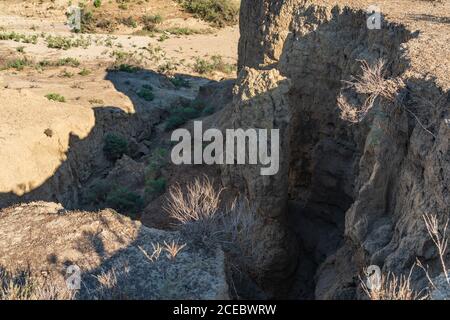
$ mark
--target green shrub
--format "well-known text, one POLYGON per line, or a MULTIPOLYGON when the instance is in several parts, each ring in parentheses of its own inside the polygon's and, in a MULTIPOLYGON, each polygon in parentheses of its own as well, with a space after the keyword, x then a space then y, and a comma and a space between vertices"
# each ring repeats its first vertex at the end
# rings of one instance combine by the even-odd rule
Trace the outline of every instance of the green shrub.
POLYGON ((234 0, 177 0, 184 9, 198 17, 215 25, 221 27, 228 25, 232 25, 237 23, 238 19, 239 11, 239 2, 234 0))
POLYGON ((87 48, 91 43, 89 39, 82 37, 75 39, 73 39, 69 37, 60 36, 56 36, 48 35, 45 40, 48 48, 53 48, 58 49, 67 50, 73 47, 80 47, 87 48))
POLYGON ((58 76, 67 78, 71 78, 75 75, 73 73, 66 70, 63 70, 60 74, 60 75, 58 76))
POLYGON ((203 30, 198 29, 194 29, 186 27, 168 27, 170 28, 166 28, 163 30, 173 35, 182 36, 192 35, 197 34, 208 34, 213 32, 209 29, 201 29, 203 30))
POLYGON ((100 7, 102 3, 101 4, 101 0, 94 0, 94 7, 99 8, 100 7))
POLYGON ((215 112, 215 108, 210 106, 209 106, 205 108, 204 108, 202 113, 204 114, 202 115, 210 115, 214 113, 215 112))
POLYGON ((143 86, 137 93, 138 96, 146 101, 153 101, 155 97, 151 86, 143 86))
POLYGON ((146 181, 146 192, 154 196, 157 196, 165 192, 167 184, 166 179, 162 177, 160 178, 146 181))
POLYGON ((150 31, 156 31, 157 29, 157 25, 162 23, 163 21, 163 19, 161 15, 157 14, 155 15, 145 15, 141 17, 141 21, 143 25, 143 30, 150 31))
POLYGON ((114 69, 117 71, 125 72, 130 73, 134 73, 139 71, 141 69, 137 66, 136 66, 124 63, 125 64, 120 64, 114 69))
POLYGON ((144 205, 144 201, 140 195, 125 188, 117 188, 109 193, 106 199, 106 204, 112 208, 120 212, 130 213, 134 215, 131 217, 137 218, 137 214, 141 211, 144 205))
POLYGON ((107 198, 107 196, 111 189, 111 184, 104 180, 102 180, 95 183, 95 184, 91 186, 88 193, 86 197, 86 200, 90 203, 95 204, 99 204, 105 202, 107 198))
POLYGON ((224 62, 222 57, 218 55, 216 55, 211 57, 209 61, 208 60, 197 57, 196 59, 193 67, 194 71, 200 74, 208 74, 213 72, 214 71, 219 71, 227 74, 231 73, 235 70, 235 66, 232 65, 224 62))
POLYGON ((120 18, 118 21, 122 24, 128 27, 135 28, 137 27, 137 23, 135 19, 131 16, 130 16, 126 18, 120 18))
POLYGON ((91 72, 91 71, 85 68, 83 68, 78 74, 82 76, 86 76, 90 74, 91 72))
POLYGON ((162 148, 157 148, 152 154, 151 158, 148 165, 146 169, 146 173, 145 174, 146 180, 152 180, 158 178, 161 174, 161 170, 166 164, 166 157, 168 152, 166 149, 162 148))
POLYGON ((28 43, 37 44, 38 40, 38 35, 29 35, 21 34, 14 32, 4 32, 0 33, 0 40, 12 40, 16 42, 28 43))
POLYGON ((6 69, 15 69, 19 71, 23 70, 26 66, 30 66, 32 63, 31 61, 26 58, 18 58, 20 59, 15 59, 7 62, 5 66, 3 67, 6 69))
POLYGON ((108 133, 105 137, 103 150, 105 155, 109 160, 114 161, 118 160, 119 159, 125 154, 127 154, 128 150, 128 141, 122 136, 118 134, 110 133, 108 133))
POLYGON ((59 94, 55 93, 50 93, 45 96, 48 100, 55 101, 63 103, 66 101, 65 97, 59 94))
POLYGON ((170 82, 178 89, 182 87, 189 88, 191 87, 190 82, 180 77, 175 77, 170 79, 170 82))
POLYGON ((181 116, 174 114, 176 115, 172 115, 167 119, 165 127, 167 131, 175 129, 179 127, 185 123, 186 121, 181 116))
POLYGON ((77 67, 81 64, 80 63, 76 58, 66 57, 68 58, 62 58, 57 61, 55 65, 58 66, 68 66, 77 67))
POLYGON ((183 107, 178 107, 171 111, 171 115, 169 117, 166 122, 166 130, 172 130, 179 127, 185 123, 189 120, 194 119, 200 116, 202 112, 198 109, 190 106, 185 106, 183 107))

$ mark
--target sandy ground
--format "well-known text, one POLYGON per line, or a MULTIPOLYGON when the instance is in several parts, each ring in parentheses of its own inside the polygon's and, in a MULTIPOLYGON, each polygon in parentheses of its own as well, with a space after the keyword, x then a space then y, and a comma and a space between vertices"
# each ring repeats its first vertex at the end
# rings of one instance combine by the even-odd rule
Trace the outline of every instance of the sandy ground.
MULTIPOLYGON (((25 10, 23 1, 0 1, 0 33, 16 32, 21 34, 39 36, 36 44, 6 40, 0 41, 0 58, 27 58, 36 63, 46 60, 51 61, 69 57, 74 58, 81 62, 79 67, 48 67, 38 70, 28 67, 20 71, 13 69, 0 71, 0 86, 16 90, 28 90, 40 96, 53 92, 63 95, 69 103, 85 105, 114 105, 128 112, 133 112, 135 107, 128 97, 122 92, 118 91, 112 83, 106 79, 109 73, 107 69, 116 59, 115 53, 125 52, 131 54, 146 70, 169 75, 182 74, 190 78, 191 90, 178 90, 177 94, 184 94, 193 97, 198 87, 211 79, 218 80, 225 78, 234 77, 234 73, 228 74, 217 72, 206 74, 195 73, 193 66, 197 58, 209 60, 213 56, 221 56, 224 62, 230 65, 235 65, 237 60, 237 46, 239 31, 237 26, 215 29, 203 22, 191 17, 186 17, 180 11, 157 9, 170 18, 165 20, 165 26, 196 27, 200 29, 210 28, 211 33, 182 36, 164 34, 164 41, 160 40, 161 34, 157 34, 153 37, 131 35, 132 30, 122 30, 123 34, 74 34, 66 27, 64 12, 66 2, 57 1, 51 5, 58 9, 42 12, 42 7, 32 3, 25 10), (85 47, 73 47, 66 50, 49 48, 46 40, 48 36, 59 36, 70 40, 83 39, 89 44, 85 47), (84 68, 90 73, 84 76, 78 75, 84 68), (6 2, 15 4, 6 6, 6 2)), ((125 81, 133 85, 142 81, 142 74, 121 74, 125 81)), ((167 2, 155 1, 156 5, 167 6, 167 2)), ((162 102, 158 98, 152 103, 157 105, 162 102)))

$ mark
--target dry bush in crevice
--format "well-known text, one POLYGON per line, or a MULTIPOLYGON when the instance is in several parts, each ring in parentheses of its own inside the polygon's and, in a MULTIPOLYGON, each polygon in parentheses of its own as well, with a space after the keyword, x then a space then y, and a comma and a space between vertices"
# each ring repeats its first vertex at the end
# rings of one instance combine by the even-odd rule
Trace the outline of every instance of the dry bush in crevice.
POLYGON ((216 249, 219 245, 231 258, 231 263, 242 270, 253 260, 257 220, 257 216, 253 213, 249 204, 246 200, 242 199, 236 200, 227 207, 221 204, 221 195, 224 189, 215 189, 213 184, 206 176, 202 179, 195 178, 193 182, 187 184, 185 193, 179 185, 172 186, 169 190, 169 195, 166 203, 163 208, 177 223, 178 228, 185 238, 195 243, 199 243, 204 247, 211 249, 216 249))
MULTIPOLYGON (((448 290, 450 290, 450 279, 446 262, 446 257, 448 245, 448 237, 447 232, 449 223, 449 219, 448 217, 442 227, 440 227, 439 220, 436 215, 424 214, 423 218, 427 232, 437 250, 440 263, 444 277, 448 286, 448 290)), ((437 288, 428 270, 428 268, 423 265, 421 261, 417 257, 416 261, 416 265, 420 267, 424 271, 428 281, 430 285, 433 289, 437 288)))
POLYGON ((337 97, 337 105, 341 112, 341 118, 352 123, 358 123, 362 121, 373 107, 377 99, 380 98, 386 102, 394 105, 394 107, 400 107, 414 118, 415 120, 424 130, 435 138, 437 137, 426 127, 415 113, 405 106, 399 98, 399 93, 405 89, 408 93, 412 94, 413 98, 425 104, 435 106, 428 101, 412 93, 407 87, 404 81, 400 78, 390 79, 386 78, 385 63, 384 59, 378 59, 375 63, 371 65, 365 60, 358 60, 361 64, 362 72, 360 76, 352 76, 349 81, 342 81, 345 85, 337 97), (348 101, 347 96, 350 90, 355 93, 366 97, 361 106, 357 106, 353 105, 348 101))
POLYGON ((394 102, 399 91, 399 90, 405 86, 401 79, 386 79, 384 69, 385 65, 385 61, 380 58, 377 62, 371 65, 365 60, 360 61, 361 63, 362 74, 359 76, 352 76, 351 81, 343 81, 346 85, 343 90, 353 89, 357 94, 361 94, 367 97, 362 106, 358 107, 351 105, 341 92, 337 99, 338 105, 342 112, 341 116, 344 119, 351 122, 358 122, 362 121, 370 110, 372 109, 377 98, 380 97, 390 102, 394 102))
MULTIPOLYGON (((411 276, 414 266, 417 266, 424 271, 427 279, 432 290, 436 290, 437 287, 429 271, 417 257, 416 262, 409 273, 408 277, 403 276, 397 277, 389 272, 387 276, 382 275, 379 287, 369 288, 364 281, 360 278, 362 288, 370 300, 423 300, 431 298, 431 292, 430 288, 424 288, 419 292, 413 291, 411 283, 411 276), (424 290, 428 290, 428 294, 423 294, 424 290)), ((449 217, 441 226, 437 215, 424 214, 422 217, 428 234, 437 250, 439 260, 447 287, 446 290, 450 291, 450 279, 446 262, 446 258, 448 246, 448 237, 447 233, 449 222, 449 217)))
POLYGON ((31 271, 28 270, 24 271, 18 271, 12 272, 1 269, 0 272, 0 300, 71 300, 75 299, 76 291, 70 290, 65 286, 65 283, 61 286, 51 279, 42 278, 38 278, 32 275, 31 271))
POLYGON ((365 282, 361 280, 361 286, 363 290, 367 296, 370 300, 424 300, 428 298, 428 295, 422 294, 421 292, 417 292, 412 289, 411 280, 412 268, 408 276, 402 275, 398 277, 394 274, 389 272, 387 275, 382 274, 378 284, 369 288, 365 282))

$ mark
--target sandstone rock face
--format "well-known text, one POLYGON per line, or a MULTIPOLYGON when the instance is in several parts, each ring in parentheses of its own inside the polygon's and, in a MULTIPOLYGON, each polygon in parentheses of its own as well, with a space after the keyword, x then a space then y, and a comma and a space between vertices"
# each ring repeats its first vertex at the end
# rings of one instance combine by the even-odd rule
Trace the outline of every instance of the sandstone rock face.
POLYGON ((106 210, 99 212, 71 212, 64 210, 62 206, 54 203, 36 202, 4 209, 0 211, 0 262, 1 270, 9 270, 13 272, 24 271, 30 272, 30 277, 45 278, 51 282, 55 291, 66 291, 67 268, 74 265, 80 267, 81 289, 75 293, 75 299, 228 299, 228 288, 225 276, 224 256, 221 250, 206 251, 195 246, 176 232, 169 232, 148 228, 111 210, 106 210), (184 246, 173 259, 169 257, 166 245, 172 243, 184 246), (159 255, 154 251, 159 245, 163 248, 159 255))
MULTIPOLYGON (((297 273, 284 284, 291 287, 289 298, 347 299, 360 297, 358 276, 365 266, 377 264, 385 271, 407 274, 417 257, 429 264, 433 274, 439 273, 435 251, 426 233, 422 218, 423 213, 435 214, 442 220, 449 216, 450 156, 449 146, 450 128, 448 122, 450 98, 447 85, 450 81, 438 71, 423 71, 414 57, 418 48, 427 46, 426 41, 411 30, 417 27, 425 34, 431 34, 424 24, 407 23, 399 25, 402 15, 393 8, 381 30, 369 30, 366 25, 365 2, 345 1, 341 7, 334 1, 257 1, 243 0, 242 5, 239 74, 231 116, 233 127, 266 127, 266 122, 282 130, 281 147, 282 169, 278 175, 267 179, 261 177, 250 167, 223 170, 226 184, 242 186, 262 217, 277 217, 262 222, 261 230, 277 230, 266 233, 260 256, 267 273, 291 275, 292 263, 297 264, 297 273), (402 79, 407 86, 398 92, 397 101, 392 103, 377 99, 373 109, 361 123, 355 124, 341 119, 336 100, 343 87, 343 81, 361 73, 360 59, 374 64, 378 59, 386 60, 385 77, 402 79), (273 252, 299 252, 290 259, 279 259, 273 252), (295 249, 289 235, 290 231, 296 234, 295 249), (438 81, 426 76, 427 72, 433 73, 438 81), (277 110, 271 114, 265 110, 277 110)), ((425 275, 418 271, 413 274, 413 281, 419 290, 426 286, 425 275)), ((354 94, 354 100, 361 104, 366 97, 354 94)), ((434 57, 424 56, 421 61, 431 61, 434 57)), ((446 39, 435 37, 442 46, 446 39)))
POLYGON ((273 176, 262 176, 260 172, 262 165, 227 165, 223 167, 222 174, 223 180, 226 185, 232 185, 239 190, 247 193, 249 201, 261 219, 260 228, 256 234, 256 246, 254 250, 259 258, 254 264, 256 272, 263 278, 269 278, 275 283, 281 278, 287 278, 286 266, 290 264, 291 269, 295 266, 290 262, 296 253, 294 247, 288 245, 290 234, 285 226, 285 212, 287 208, 288 176, 289 133, 288 131, 291 114, 287 96, 290 86, 289 81, 276 70, 260 71, 245 67, 242 71, 235 87, 231 113, 227 115, 227 121, 223 125, 224 129, 242 129, 257 128, 270 130, 276 128, 280 130, 281 149, 283 153, 280 157, 280 172, 273 176))
MULTIPOLYGON (((104 157, 103 148, 105 135, 112 132, 126 137, 129 141, 142 136, 149 136, 154 123, 159 121, 157 114, 128 114, 118 108, 104 107, 93 109, 84 106, 50 101, 25 90, 20 91, 5 89, 0 92, 0 100, 2 100, 2 122, 0 126, 0 163, 3 169, 0 173, 0 208, 16 203, 39 200, 54 201, 63 204, 65 208, 72 209, 80 206, 82 189, 92 176, 101 174, 113 164, 104 157)), ((135 171, 143 170, 140 166, 136 165, 135 171)), ((130 160, 126 164, 129 168, 131 159, 127 158, 122 161, 130 160)))

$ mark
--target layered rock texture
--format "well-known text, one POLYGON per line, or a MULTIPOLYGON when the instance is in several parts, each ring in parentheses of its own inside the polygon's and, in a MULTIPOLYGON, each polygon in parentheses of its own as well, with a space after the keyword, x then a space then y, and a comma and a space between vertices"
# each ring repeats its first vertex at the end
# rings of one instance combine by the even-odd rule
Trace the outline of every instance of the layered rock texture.
MULTIPOLYGON (((364 267, 374 264, 397 274, 407 274, 417 258, 429 265, 431 274, 438 275, 437 253, 426 232, 422 217, 424 213, 435 214, 442 222, 449 216, 450 154, 449 150, 450 118, 449 40, 450 26, 443 21, 450 12, 449 3, 431 4, 418 1, 399 1, 393 4, 389 1, 379 3, 383 17, 381 30, 369 30, 366 9, 371 3, 364 1, 294 1, 243 0, 241 15, 241 38, 239 46, 239 75, 232 104, 225 127, 281 128, 281 171, 274 177, 261 177, 257 169, 250 167, 226 167, 222 170, 225 183, 246 191, 262 220, 260 236, 261 242, 259 266, 265 269, 261 283, 276 296, 295 298, 350 299, 362 297, 359 277, 364 267), (384 78, 402 80, 406 85, 397 91, 395 101, 391 102, 378 98, 363 121, 355 123, 343 119, 337 100, 345 85, 342 81, 361 74, 361 60, 373 65, 381 59, 385 61, 384 78)), ((413 274, 413 283, 420 289, 426 287, 425 274, 417 270, 413 274)), ((367 97, 354 92, 352 98, 355 104, 362 104, 367 97)))

